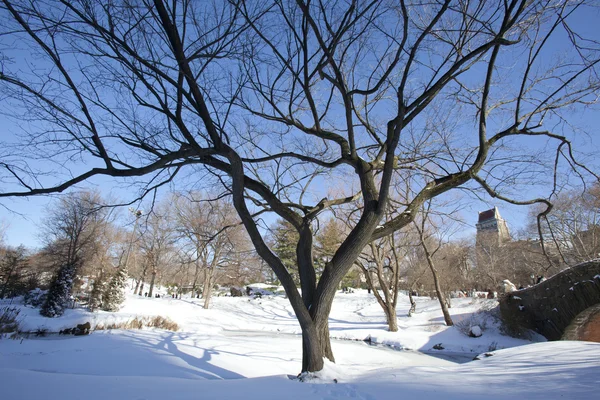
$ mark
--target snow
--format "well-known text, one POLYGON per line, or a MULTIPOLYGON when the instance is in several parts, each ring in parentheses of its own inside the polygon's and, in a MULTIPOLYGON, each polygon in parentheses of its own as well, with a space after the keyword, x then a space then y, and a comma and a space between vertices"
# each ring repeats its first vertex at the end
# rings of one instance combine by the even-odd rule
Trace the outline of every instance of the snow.
POLYGON ((497 300, 477 299, 453 299, 451 311, 456 326, 446 328, 437 300, 418 297, 416 314, 412 318, 406 317, 409 306, 408 297, 401 296, 398 308, 399 332, 387 332, 384 315, 371 293, 357 289, 354 293, 336 295, 329 324, 336 363, 326 362, 324 370, 303 378, 304 382, 288 379, 301 371, 301 331, 287 300, 281 296, 268 296, 261 299, 214 297, 212 309, 204 310, 202 299, 147 298, 129 295, 121 311, 89 313, 81 309, 67 309, 63 317, 50 319, 39 316, 38 310, 19 305, 22 328, 34 331, 41 328, 54 332, 89 321, 92 325, 123 321, 139 316, 165 315, 179 324, 179 332, 156 329, 95 331, 89 336, 51 336, 16 340, 0 339, 0 398, 9 400, 32 399, 146 399, 343 399, 347 398, 366 399, 488 399, 525 398, 532 399, 597 398, 600 385, 600 344, 587 342, 531 342, 502 335, 492 309, 497 300), (461 364, 435 356, 473 358, 482 352, 492 356, 461 364), (468 337, 468 330, 478 326, 485 334, 477 338, 468 337), (361 340, 368 339, 379 345, 368 345, 361 340), (445 350, 433 350, 439 343, 445 350))
POLYGON ((480 327, 476 325, 472 327, 471 327, 470 331, 473 337, 478 337, 482 336, 483 333, 480 327))

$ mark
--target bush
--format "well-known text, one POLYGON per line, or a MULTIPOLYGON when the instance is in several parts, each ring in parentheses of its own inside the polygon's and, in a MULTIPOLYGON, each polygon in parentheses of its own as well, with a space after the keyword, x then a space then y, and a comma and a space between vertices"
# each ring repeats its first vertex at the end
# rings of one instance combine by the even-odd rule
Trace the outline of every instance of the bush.
POLYGON ((38 308, 45 302, 48 291, 47 290, 43 290, 39 288, 35 288, 27 293, 24 297, 24 304, 29 305, 35 308, 38 308))
POLYGON ((42 305, 40 310, 40 314, 45 317, 54 318, 62 316, 66 307, 67 307, 71 296, 76 269, 76 264, 68 264, 62 266, 58 271, 53 280, 47 295, 46 300, 42 305))
POLYGON ((110 281, 102 297, 101 308, 105 311, 114 312, 120 309, 125 300, 125 290, 127 283, 128 274, 126 269, 122 266, 117 272, 110 281))
POLYGON ((458 330, 466 336, 477 337, 477 335, 473 335, 472 328, 479 327, 482 333, 486 330, 487 326, 490 321, 496 321, 499 319, 498 315, 499 311, 496 303, 490 303, 489 307, 485 307, 478 311, 473 313, 470 317, 456 322, 454 324, 458 330))
POLYGON ((0 336, 6 333, 19 332, 19 325, 18 316, 20 312, 19 308, 13 307, 7 307, 9 306, 0 308, 0 336))

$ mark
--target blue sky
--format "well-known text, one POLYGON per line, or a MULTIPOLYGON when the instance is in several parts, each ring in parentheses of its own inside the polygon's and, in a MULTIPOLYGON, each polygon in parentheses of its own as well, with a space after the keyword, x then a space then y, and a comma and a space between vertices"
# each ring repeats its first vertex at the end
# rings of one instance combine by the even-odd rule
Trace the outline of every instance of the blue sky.
MULTIPOLYGON (((53 199, 49 197, 34 197, 36 198, 0 199, 0 224, 8 226, 5 238, 7 243, 14 246, 21 244, 31 247, 39 247, 43 241, 39 236, 40 228, 46 209, 53 199)), ((474 226, 477 220, 477 213, 497 205, 513 232, 521 228, 527 223, 528 211, 527 207, 518 207, 491 200, 487 202, 473 201, 468 208, 463 211, 464 220, 470 228, 466 228, 467 232, 474 233, 474 226)), ((595 152, 600 154, 600 135, 597 128, 600 124, 600 119, 597 113, 587 115, 580 123, 586 127, 589 134, 587 138, 583 137, 581 142, 577 143, 588 152, 595 152)), ((592 12, 588 8, 585 13, 578 15, 577 24, 579 28, 588 33, 592 37, 600 38, 598 27, 598 22, 600 18, 600 11, 592 12)), ((0 136, 3 140, 12 138, 16 131, 12 121, 4 115, 0 113, 0 136)), ((95 187, 100 188, 105 196, 109 192, 118 197, 125 197, 127 190, 122 188, 114 188, 108 180, 98 180, 95 187)), ((522 193, 526 196, 532 195, 535 193, 522 193)), ((86 186, 92 188, 91 184, 86 186)))

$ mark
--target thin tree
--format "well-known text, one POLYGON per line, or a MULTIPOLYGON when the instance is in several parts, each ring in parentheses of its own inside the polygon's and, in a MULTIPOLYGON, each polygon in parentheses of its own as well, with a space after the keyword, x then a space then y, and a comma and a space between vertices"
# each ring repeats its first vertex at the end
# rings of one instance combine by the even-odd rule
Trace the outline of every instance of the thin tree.
POLYGON ((4 0, 0 28, 4 43, 21 43, 22 48, 2 52, 6 61, 18 57, 25 62, 5 62, 0 77, 3 96, 28 113, 18 116, 26 134, 17 148, 2 144, 3 197, 57 193, 98 175, 141 181, 141 197, 168 183, 192 183, 194 178, 214 177, 233 198, 233 204, 256 249, 280 280, 301 326, 303 338, 302 372, 322 370, 324 357, 334 360, 329 338, 328 319, 336 289, 366 245, 410 224, 426 201, 463 186, 481 186, 488 195, 519 204, 546 203, 563 162, 583 173, 591 172, 575 158, 562 112, 595 103, 598 88, 599 44, 582 36, 570 20, 587 9, 584 2, 511 1, 412 3, 404 1, 287 1, 198 3, 185 1, 95 2, 48 1, 43 3, 4 0), (350 202, 362 197, 360 216, 318 279, 313 260, 313 224, 322 212, 350 202), (267 244, 258 226, 262 213, 273 213, 291 224, 299 234, 296 253, 301 287, 267 244), (384 219, 391 188, 399 170, 412 174, 414 195, 388 219, 384 219), (551 188, 542 198, 528 198, 513 189, 534 180, 551 188), (537 154, 519 138, 550 140, 555 149, 537 154), (33 169, 26 163, 32 154, 55 161, 49 172, 33 169), (457 123, 439 138, 429 128, 449 114, 457 123), (344 179, 347 193, 337 198, 322 186, 344 179), (562 33, 568 44, 554 39, 562 33))
POLYGON ((175 258, 174 247, 176 240, 175 231, 173 225, 172 206, 167 200, 155 206, 153 210, 143 221, 140 228, 140 240, 139 245, 141 260, 143 264, 142 270, 141 285, 139 289, 140 296, 144 287, 144 279, 150 274, 149 290, 143 293, 149 297, 153 297, 155 284, 157 283, 157 277, 160 271, 171 265, 171 261, 175 258))
POLYGON ((420 220, 414 220, 414 226, 418 236, 419 243, 423 250, 425 258, 433 279, 434 289, 442 311, 445 322, 447 326, 453 326, 454 324, 449 312, 450 304, 449 294, 442 287, 438 270, 434 258, 437 252, 442 249, 443 241, 443 236, 439 230, 431 222, 431 210, 432 202, 428 201, 422 208, 420 220))
POLYGON ((397 250, 394 245, 393 235, 368 244, 359 258, 356 263, 362 270, 368 285, 384 312, 388 326, 389 331, 394 332, 398 331, 398 327, 396 309, 398 299, 399 291, 398 285, 399 281, 399 265, 397 257, 397 250))

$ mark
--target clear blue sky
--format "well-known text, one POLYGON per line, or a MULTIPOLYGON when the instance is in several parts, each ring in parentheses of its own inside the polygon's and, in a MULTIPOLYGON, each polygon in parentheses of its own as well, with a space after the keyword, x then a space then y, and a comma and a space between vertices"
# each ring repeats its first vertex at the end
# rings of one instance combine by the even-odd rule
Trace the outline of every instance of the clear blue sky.
MULTIPOLYGON (((0 224, 7 227, 5 237, 7 243, 14 246, 22 244, 33 248, 41 246, 43 241, 40 236, 40 228, 47 207, 53 200, 49 197, 34 197, 36 198, 0 199, 0 224)), ((469 208, 463 210, 463 215, 472 232, 474 233, 474 226, 477 220, 477 213, 495 206, 499 208, 502 215, 507 221, 512 232, 521 228, 527 223, 528 211, 527 207, 518 207, 491 200, 487 203, 473 201, 469 208)), ((600 133, 597 128, 600 124, 600 116, 596 113, 587 116, 585 120, 580 121, 587 129, 589 136, 579 143, 586 151, 591 152, 595 151, 600 155, 600 133)), ((577 25, 593 37, 600 40, 600 29, 598 29, 598 21, 600 21, 600 9, 590 13, 588 8, 588 12, 578 15, 577 25)), ((13 122, 0 113, 0 135, 3 139, 10 138, 15 133, 13 122)), ((105 195, 109 190, 119 197, 119 193, 125 193, 121 190, 116 191, 107 185, 102 184, 102 191, 105 195)))

